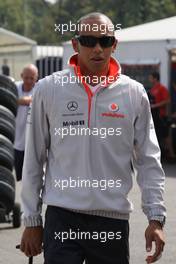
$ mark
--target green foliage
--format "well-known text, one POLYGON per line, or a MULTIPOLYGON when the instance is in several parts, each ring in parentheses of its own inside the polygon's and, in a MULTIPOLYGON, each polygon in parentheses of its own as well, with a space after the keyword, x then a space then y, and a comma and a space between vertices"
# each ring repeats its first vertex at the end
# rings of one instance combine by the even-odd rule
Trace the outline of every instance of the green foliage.
POLYGON ((121 24, 122 28, 160 19, 176 15, 176 0, 122 0, 93 0, 95 1, 87 0, 57 0, 55 4, 52 4, 43 0, 0 0, 0 26, 15 32, 26 36, 37 41, 40 44, 58 44, 63 41, 70 39, 73 33, 69 32, 63 35, 55 31, 55 24, 69 23, 70 20, 74 23, 82 16, 90 12, 101 12, 109 16, 112 20, 114 24, 121 24))

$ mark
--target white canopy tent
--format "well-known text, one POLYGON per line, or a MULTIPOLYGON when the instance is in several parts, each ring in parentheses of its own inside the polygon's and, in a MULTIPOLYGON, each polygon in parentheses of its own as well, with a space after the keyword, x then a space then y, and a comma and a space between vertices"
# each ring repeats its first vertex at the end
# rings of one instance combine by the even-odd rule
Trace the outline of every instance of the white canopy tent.
POLYGON ((0 71, 4 60, 5 58, 7 61, 7 63, 10 68, 10 75, 17 80, 21 79, 20 78, 20 74, 22 69, 26 64, 35 62, 36 53, 36 47, 37 43, 34 41, 30 39, 10 31, 2 28, 0 28, 0 71))
POLYGON ((176 16, 168 18, 167 18, 147 23, 144 24, 131 27, 121 30, 119 35, 118 33, 119 31, 116 31, 117 37, 118 37, 120 41, 124 42, 143 41, 154 41, 172 39, 176 39, 176 16))

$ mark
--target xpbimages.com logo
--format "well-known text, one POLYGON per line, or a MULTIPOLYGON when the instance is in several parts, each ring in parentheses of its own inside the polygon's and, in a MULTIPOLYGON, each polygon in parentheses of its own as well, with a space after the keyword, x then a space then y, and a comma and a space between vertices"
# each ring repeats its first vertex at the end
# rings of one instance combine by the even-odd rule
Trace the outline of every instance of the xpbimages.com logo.
POLYGON ((69 121, 62 123, 64 124, 62 125, 67 127, 62 127, 56 128, 55 126, 54 135, 57 136, 58 136, 62 138, 62 139, 66 136, 92 136, 99 137, 102 139, 106 138, 109 136, 121 136, 122 134, 122 128, 118 127, 119 128, 108 127, 110 128, 103 127, 99 128, 95 127, 94 128, 84 127, 80 127, 81 124, 84 125, 84 120, 79 120, 81 121, 73 121, 72 123, 68 122, 69 121), (75 125, 78 127, 73 127, 73 125, 75 125))
POLYGON ((81 231, 78 229, 75 231, 71 229, 70 228, 68 232, 64 231, 65 232, 59 232, 55 231, 54 234, 54 238, 55 240, 59 240, 63 243, 66 240, 77 240, 75 239, 82 240, 98 240, 102 243, 104 243, 108 241, 109 240, 120 240, 122 237, 121 231, 115 232, 110 231, 110 232, 103 231, 101 232, 94 231, 92 232, 85 231, 81 231))
POLYGON ((122 183, 121 179, 115 179, 117 180, 111 179, 103 179, 99 180, 95 179, 89 180, 91 179, 82 179, 79 177, 76 178, 70 177, 67 179, 55 179, 54 182, 54 187, 57 188, 62 191, 69 188, 75 189, 77 188, 81 188, 98 189, 102 191, 106 191, 108 189, 121 188, 122 184, 122 183))
POLYGON ((60 85, 63 86, 66 84, 81 84, 85 83, 89 84, 91 83, 95 85, 101 83, 101 87, 106 87, 106 86, 111 84, 118 80, 119 76, 120 75, 115 76, 111 75, 107 76, 104 75, 100 76, 94 75, 90 77, 91 76, 76 76, 71 73, 70 73, 66 75, 59 75, 54 76, 54 82, 56 85, 60 85))
POLYGON ((115 24, 117 25, 110 24, 108 25, 104 23, 98 24, 95 23, 90 25, 91 24, 82 23, 78 24, 71 21, 68 22, 70 23, 57 24, 53 25, 55 26, 54 30, 55 32, 59 32, 62 36, 65 32, 83 32, 81 31, 88 32, 92 32, 92 31, 96 32, 100 32, 101 34, 105 34, 108 32, 113 32, 116 30, 121 30, 121 24, 115 24))

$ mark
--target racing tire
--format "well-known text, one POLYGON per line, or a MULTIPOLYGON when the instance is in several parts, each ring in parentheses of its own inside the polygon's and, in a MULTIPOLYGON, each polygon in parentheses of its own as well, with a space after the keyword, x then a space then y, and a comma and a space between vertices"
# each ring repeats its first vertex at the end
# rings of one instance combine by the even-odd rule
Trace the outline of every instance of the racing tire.
POLYGON ((0 86, 5 88, 12 92, 17 98, 18 96, 18 91, 16 86, 14 82, 8 77, 4 75, 0 75, 0 86))
POLYGON ((16 96, 10 91, 5 88, 1 87, 0 88, 0 105, 4 106, 11 110, 14 115, 15 117, 17 113, 17 96, 16 96))

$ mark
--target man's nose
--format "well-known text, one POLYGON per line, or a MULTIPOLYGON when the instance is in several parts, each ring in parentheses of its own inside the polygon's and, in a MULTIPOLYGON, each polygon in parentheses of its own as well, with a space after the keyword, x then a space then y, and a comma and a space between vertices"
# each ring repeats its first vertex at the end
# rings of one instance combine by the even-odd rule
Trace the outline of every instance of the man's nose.
POLYGON ((103 51, 103 50, 100 44, 99 43, 98 41, 93 49, 95 51, 93 52, 99 53, 103 51))

